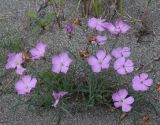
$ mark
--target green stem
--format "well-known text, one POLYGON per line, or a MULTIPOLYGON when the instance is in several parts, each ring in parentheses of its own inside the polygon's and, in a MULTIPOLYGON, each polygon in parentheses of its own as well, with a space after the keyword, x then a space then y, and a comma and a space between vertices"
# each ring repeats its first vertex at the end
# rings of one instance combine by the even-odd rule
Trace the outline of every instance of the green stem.
POLYGON ((110 52, 112 51, 117 44, 119 39, 119 35, 117 35, 116 38, 116 40, 112 42, 114 43, 112 44, 110 52))
POLYGON ((120 16, 122 20, 123 18, 123 0, 120 0, 120 16))
POLYGON ((98 5, 97 0, 93 0, 92 2, 94 9, 96 17, 99 17, 98 9, 98 5))
POLYGON ((60 0, 58 1, 59 5, 59 8, 62 9, 62 0, 60 0))

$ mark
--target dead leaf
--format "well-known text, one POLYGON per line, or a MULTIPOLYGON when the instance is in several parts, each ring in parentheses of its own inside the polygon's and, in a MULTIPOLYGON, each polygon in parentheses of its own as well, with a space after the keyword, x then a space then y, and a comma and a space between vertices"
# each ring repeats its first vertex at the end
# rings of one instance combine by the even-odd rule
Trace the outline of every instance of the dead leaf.
POLYGON ((127 113, 122 113, 124 114, 121 114, 120 118, 121 122, 127 115, 127 113))
POLYGON ((158 83, 157 86, 157 90, 160 94, 160 83, 158 83))
POLYGON ((144 125, 144 124, 148 124, 150 120, 149 116, 145 115, 142 117, 141 123, 144 125))
POLYGON ((77 18, 73 19, 72 18, 70 22, 73 24, 77 25, 81 25, 81 20, 77 18))
POLYGON ((27 62, 26 63, 31 61, 31 54, 27 51, 28 52, 23 52, 22 55, 22 59, 25 61, 23 62, 27 62))
POLYGON ((96 41, 96 36, 92 35, 93 36, 89 36, 88 39, 89 43, 91 43, 96 41))
POLYGON ((82 58, 86 58, 89 57, 89 52, 86 50, 79 50, 78 52, 80 57, 82 58))

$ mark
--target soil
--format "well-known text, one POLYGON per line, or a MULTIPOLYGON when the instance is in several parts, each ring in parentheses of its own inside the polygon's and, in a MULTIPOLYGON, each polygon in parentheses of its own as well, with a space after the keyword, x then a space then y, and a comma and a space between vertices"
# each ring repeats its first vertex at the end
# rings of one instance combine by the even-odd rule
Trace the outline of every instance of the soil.
MULTIPOLYGON (((64 8, 64 13, 66 20, 62 21, 62 29, 59 29, 57 24, 54 24, 51 29, 51 31, 35 35, 32 34, 31 31, 28 18, 26 18, 25 13, 29 11, 37 11, 44 0, 0 0, 0 44, 13 40, 12 36, 15 36, 15 32, 20 34, 21 38, 21 42, 25 45, 26 50, 32 46, 39 40, 43 40, 48 46, 48 52, 47 58, 51 58, 52 55, 61 51, 66 47, 74 52, 79 48, 83 49, 85 41, 87 40, 87 36, 92 33, 93 35, 93 30, 88 29, 86 25, 87 20, 86 18, 82 18, 80 8, 76 12, 78 0, 66 0, 64 8), (70 41, 68 35, 63 28, 70 18, 74 18, 80 18, 82 22, 82 26, 74 26, 74 32, 70 41)), ((106 45, 106 49, 109 53, 113 41, 117 42, 116 46, 126 46, 130 47, 132 51, 132 55, 131 57, 134 61, 136 68, 146 65, 143 68, 128 76, 127 81, 129 81, 135 74, 143 72, 148 72, 154 80, 154 84, 152 87, 152 92, 147 92, 148 96, 147 100, 151 101, 154 104, 157 111, 160 111, 159 104, 160 106, 160 93, 158 93, 156 89, 157 85, 160 81, 160 24, 159 26, 160 18, 160 0, 154 0, 149 7, 147 12, 148 12, 144 20, 144 25, 139 21, 142 17, 145 9, 146 0, 124 0, 124 15, 126 20, 132 27, 130 31, 127 35, 121 36, 117 39, 109 34, 109 39, 106 45)), ((14 86, 15 82, 18 78, 14 72, 9 72, 4 69, 4 63, 6 63, 1 60, 4 59, 8 52, 7 50, 0 48, 1 55, 0 58, 0 125, 57 125, 57 120, 54 116, 54 110, 44 111, 38 114, 27 110, 26 105, 18 105, 15 111, 13 107, 17 104, 19 97, 14 90, 14 86)), ((72 116, 66 115, 61 119, 60 125, 130 125, 134 124, 134 120, 132 113, 130 113, 122 120, 120 120, 122 113, 117 110, 112 111, 103 107, 97 107, 93 109, 88 111, 74 113, 72 116)), ((160 125, 160 117, 154 112, 153 107, 150 107, 142 102, 141 110, 144 110, 140 116, 136 115, 137 119, 137 123, 141 124, 141 119, 144 115, 148 115, 150 118, 148 125, 160 125)), ((43 68, 39 69, 38 67, 42 64, 45 69, 45 64, 42 62, 36 64, 37 70, 43 70, 43 68)), ((107 16, 106 19, 110 19, 107 16)), ((22 99, 24 97, 20 97, 22 99)))

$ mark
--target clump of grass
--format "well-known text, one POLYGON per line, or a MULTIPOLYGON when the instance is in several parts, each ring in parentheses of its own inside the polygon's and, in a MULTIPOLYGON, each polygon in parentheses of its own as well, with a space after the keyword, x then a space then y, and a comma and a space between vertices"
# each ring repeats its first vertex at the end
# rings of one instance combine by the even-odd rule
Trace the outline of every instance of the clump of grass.
MULTIPOLYGON (((118 0, 111 1, 97 0, 83 0, 84 7, 83 11, 84 9, 84 14, 82 14, 86 17, 88 17, 90 13, 91 14, 93 12, 95 17, 99 18, 103 16, 104 16, 105 12, 107 9, 109 10, 110 8, 106 8, 106 4, 107 6, 110 2, 113 4, 110 6, 115 6, 115 9, 119 9, 117 10, 120 14, 120 16, 123 20, 123 0, 118 1, 118 0)), ((81 2, 81 0, 78 1, 81 2)))
POLYGON ((103 0, 83 0, 83 5, 84 3, 83 7, 84 6, 83 12, 84 10, 83 14, 84 13, 83 15, 86 17, 88 17, 88 16, 91 10, 92 11, 93 11, 95 15, 95 17, 100 17, 102 13, 103 8, 102 3, 103 5, 103 0))
POLYGON ((120 8, 120 16, 123 20, 123 0, 120 0, 120 6, 119 4, 120 8))
POLYGON ((46 17, 42 17, 38 16, 38 13, 37 12, 29 11, 31 12, 27 12, 26 15, 28 17, 31 19, 31 25, 33 26, 32 31, 33 34, 35 34, 43 30, 49 31, 49 27, 51 23, 52 23, 55 16, 55 13, 49 12, 46 17))
POLYGON ((31 23, 33 27, 32 29, 32 33, 34 34, 44 30, 49 31, 51 23, 52 24, 54 20, 54 18, 57 22, 60 29, 61 27, 61 20, 64 20, 63 4, 63 1, 62 0, 58 0, 58 2, 54 0, 49 0, 45 1, 45 3, 43 3, 37 12, 33 11, 27 12, 26 15, 27 16, 31 19, 31 23), (48 13, 42 16, 40 15, 42 14, 40 14, 42 10, 48 7, 48 6, 50 7, 49 10, 49 12, 46 12, 48 13))
MULTIPOLYGON (((136 116, 138 112, 139 102, 143 100, 144 102, 145 93, 141 94, 134 92, 129 88, 127 79, 126 81, 123 76, 133 71, 134 67, 132 60, 128 59, 130 55, 130 48, 126 47, 123 48, 119 47, 120 51, 122 49, 118 54, 114 55, 112 52, 112 57, 115 57, 115 62, 123 59, 121 62, 115 63, 114 67, 109 69, 110 60, 107 59, 111 56, 106 54, 105 47, 103 50, 99 50, 100 44, 91 45, 93 44, 91 42, 87 44, 87 48, 91 48, 91 50, 87 52, 88 56, 86 58, 82 58, 79 54, 76 54, 67 49, 62 51, 68 52, 71 58, 72 65, 68 64, 70 58, 63 53, 62 55, 54 56, 56 60, 52 61, 52 66, 56 63, 56 71, 47 67, 44 71, 36 70, 32 64, 30 69, 25 72, 27 74, 32 74, 37 77, 38 83, 34 89, 33 94, 31 94, 29 99, 25 102, 23 101, 19 104, 28 104, 28 110, 35 111, 39 110, 44 109, 50 110, 52 108, 57 111, 58 116, 60 119, 63 112, 70 114, 70 110, 67 109, 75 105, 82 110, 86 110, 92 108, 97 105, 104 105, 107 107, 111 108, 114 104, 116 108, 122 107, 122 111, 126 112, 131 111, 132 106, 130 105, 135 102, 133 109, 134 117, 135 122, 136 120, 135 116, 136 116), (53 91, 59 92, 62 91, 66 91, 67 95, 63 99, 56 97, 52 96, 53 91), (122 100, 119 90, 124 87, 128 89, 126 97, 122 100), (58 107, 53 105, 53 100, 58 102, 58 107), (114 101, 113 94, 119 95, 114 101), (95 64, 92 65, 89 61, 89 57, 95 64), (131 108, 127 111, 125 111, 124 106, 131 108), (101 70, 94 69, 96 65, 101 70), (113 73, 113 69, 117 70, 117 73, 113 73), (120 103, 119 106, 116 107, 116 102, 120 103), (58 72, 59 67, 62 68, 62 67, 67 69, 61 69, 58 72), (128 94, 128 92, 134 96, 134 98, 128 94), (95 51, 99 51, 100 54, 95 53, 95 51), (133 99, 131 100, 128 99, 129 97, 133 99), (126 52, 127 50, 127 54, 123 54, 126 52), (123 53, 120 55, 119 57, 119 53, 123 53), (122 76, 118 76, 119 73, 122 76), (125 48, 125 52, 123 49, 125 48), (68 57, 69 59, 65 59, 68 57), (127 98, 129 101, 127 102, 127 98), (91 56, 95 55, 97 56, 91 56), (64 56, 64 58, 61 57, 64 56)), ((38 16, 37 12, 30 12, 26 15, 31 18, 31 20, 35 22, 35 31, 38 31, 42 29, 48 29, 49 24, 53 21, 52 13, 44 19, 38 16)), ((107 27, 111 34, 117 38, 121 34, 127 33, 130 28, 128 25, 121 20, 118 19, 115 25, 110 23, 111 27, 107 27)), ((47 65, 51 65, 46 61, 50 59, 44 58, 44 53, 40 53, 42 49, 45 53, 44 45, 43 45, 31 49, 35 51, 30 53, 30 60, 35 61, 39 59, 43 59, 47 65), (36 56, 36 54, 40 57, 36 59, 31 58, 36 56)), ((100 19, 92 18, 90 23, 96 26, 91 25, 92 30, 94 27, 97 31, 101 32, 106 30, 103 26, 107 24, 104 19, 100 19)), ((102 3, 96 0, 92 0, 92 4, 95 11, 96 17, 100 17, 101 13, 101 9, 102 3)), ((18 87, 17 92, 19 94, 27 94, 31 92, 30 90, 25 93, 20 93, 27 88, 22 86, 22 91, 18 87)), ((120 7, 121 19, 123 16, 123 0, 120 0, 120 7)), ((137 91, 136 89, 140 89, 142 92, 144 87, 151 87, 146 85, 141 88, 131 88, 137 91)), ((150 101, 149 103, 155 111, 158 116, 159 114, 150 101)), ((49 0, 50 4, 54 5, 55 0, 49 0)), ((59 0, 59 8, 62 7, 62 2, 63 1, 59 0)), ((135 76, 139 78, 138 82, 141 84, 141 79, 139 76, 135 76)), ((92 41, 97 43, 97 37, 92 41)), ((147 74, 143 74, 145 78, 147 74)), ((145 82, 144 77, 142 82, 145 82)), ((146 78, 148 80, 148 73, 146 78)), ((17 82, 22 84, 24 82, 17 82)), ((121 93, 123 97, 124 93, 121 93)), ((147 84, 152 84, 151 82, 147 84)))
POLYGON ((102 13, 103 6, 101 5, 103 5, 103 1, 101 0, 92 0, 91 3, 92 9, 93 9, 96 16, 96 17, 100 17, 102 13))
POLYGON ((147 13, 148 15, 148 11, 150 4, 151 6, 152 0, 148 0, 146 4, 144 9, 144 13, 141 20, 142 20, 142 24, 145 24, 147 13))
POLYGON ((0 57, 1 61, 0 59, 0 65, 1 65, 3 66, 6 62, 7 53, 10 52, 16 52, 20 51, 24 49, 24 45, 23 40, 20 34, 20 33, 14 31, 11 31, 4 33, 0 39, 0 53, 1 51, 0 57))
POLYGON ((23 45, 23 41, 21 36, 18 32, 14 32, 10 31, 11 32, 6 32, 2 37, 0 40, 0 48, 4 50, 13 51, 21 51, 22 50, 24 46, 23 45))

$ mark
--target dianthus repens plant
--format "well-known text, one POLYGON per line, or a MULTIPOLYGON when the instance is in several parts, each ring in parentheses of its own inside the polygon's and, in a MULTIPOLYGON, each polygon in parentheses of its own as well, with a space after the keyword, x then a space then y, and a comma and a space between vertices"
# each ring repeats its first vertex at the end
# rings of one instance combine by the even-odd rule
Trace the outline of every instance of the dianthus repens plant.
MULTIPOLYGON (((6 69, 13 69, 19 76, 19 80, 15 84, 15 89, 17 93, 22 96, 26 96, 30 95, 28 100, 26 102, 29 106, 35 109, 45 108, 59 112, 62 111, 69 112, 72 107, 75 107, 80 110, 85 109, 91 108, 97 105, 104 105, 107 107, 112 108, 114 107, 126 113, 133 111, 133 112, 137 112, 136 106, 139 105, 139 101, 145 96, 145 92, 149 90, 149 89, 153 83, 153 81, 147 73, 143 72, 136 75, 131 79, 129 83, 123 83, 122 80, 130 74, 135 71, 135 66, 134 61, 130 59, 132 53, 130 48, 126 46, 122 47, 113 48, 110 53, 107 53, 104 44, 107 44, 107 36, 101 35, 101 32, 110 32, 113 36, 117 37, 126 34, 132 28, 121 19, 117 19, 114 24, 103 19, 94 17, 89 19, 87 23, 88 27, 92 29, 97 31, 95 35, 88 39, 89 43, 86 43, 87 48, 92 48, 85 50, 81 50, 77 53, 73 53, 71 50, 65 49, 49 58, 45 57, 48 48, 47 44, 43 41, 38 41, 36 45, 27 52, 9 53, 7 62, 6 69), (34 66, 34 62, 40 61, 41 60, 49 66, 43 71, 38 71, 34 66)), ((73 28, 69 24, 66 28, 65 26, 66 32, 73 32, 73 28)))

